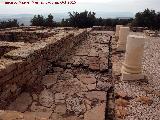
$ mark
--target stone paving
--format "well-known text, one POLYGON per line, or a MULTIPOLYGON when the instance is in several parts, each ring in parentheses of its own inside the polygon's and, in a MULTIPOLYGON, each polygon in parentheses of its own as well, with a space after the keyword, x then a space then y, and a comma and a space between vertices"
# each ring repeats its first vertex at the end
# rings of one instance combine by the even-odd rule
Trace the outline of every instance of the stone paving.
MULTIPOLYGON (((159 65, 159 55, 160 51, 159 48, 160 42, 160 38, 158 37, 147 37, 147 39, 145 45, 143 61, 143 73, 146 77, 146 80, 142 81, 132 82, 125 82, 120 80, 120 71, 124 57, 124 53, 119 53, 113 52, 113 71, 115 80, 115 96, 116 98, 115 103, 116 105, 115 110, 116 114, 116 118, 122 120, 159 120, 160 118, 160 98, 159 100, 160 94, 160 83, 159 81, 160 77, 159 70, 160 72, 159 65)), ((135 34, 142 35, 142 33, 132 33, 130 34, 135 34)), ((114 47, 116 42, 115 41, 113 45, 114 47)))
POLYGON ((108 44, 110 37, 108 33, 103 31, 99 32, 93 31, 88 35, 88 39, 82 42, 82 44, 75 47, 72 51, 72 53, 69 53, 51 66, 45 76, 43 76, 43 80, 34 84, 31 88, 29 88, 25 91, 14 101, 9 105, 7 106, 6 110, 17 111, 28 114, 33 113, 44 118, 52 120, 105 120, 105 116, 107 99, 107 91, 112 87, 112 83, 111 76, 108 72, 108 44))

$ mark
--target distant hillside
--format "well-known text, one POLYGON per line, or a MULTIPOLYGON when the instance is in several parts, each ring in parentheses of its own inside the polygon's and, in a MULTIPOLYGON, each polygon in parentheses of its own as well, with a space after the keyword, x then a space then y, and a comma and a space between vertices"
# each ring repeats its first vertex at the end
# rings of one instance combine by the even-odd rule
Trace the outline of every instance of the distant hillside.
MULTIPOLYGON (((17 19, 20 25, 21 24, 23 23, 25 25, 30 25, 30 20, 33 18, 34 14, 10 14, 4 15, 6 14, 0 14, 0 21, 12 19, 17 19)), ((96 17, 109 18, 123 18, 127 19, 128 18, 132 18, 134 16, 133 13, 127 12, 96 12, 96 17)), ((65 19, 69 17, 68 14, 69 13, 52 13, 53 17, 54 15, 54 20, 58 22, 60 22, 64 17, 65 19)), ((44 17, 47 17, 47 14, 43 14, 44 17)))

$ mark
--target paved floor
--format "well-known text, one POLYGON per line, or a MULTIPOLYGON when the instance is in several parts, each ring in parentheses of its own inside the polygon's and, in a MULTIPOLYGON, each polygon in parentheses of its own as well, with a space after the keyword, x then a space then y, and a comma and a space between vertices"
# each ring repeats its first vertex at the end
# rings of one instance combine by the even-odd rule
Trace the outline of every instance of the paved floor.
POLYGON ((107 74, 108 68, 108 44, 110 37, 107 32, 102 31, 98 32, 99 31, 93 31, 88 36, 87 40, 83 41, 81 45, 76 46, 72 51, 72 52, 67 54, 56 63, 53 63, 53 65, 50 69, 48 73, 44 76, 42 81, 33 86, 33 88, 28 90, 24 92, 13 102, 8 106, 7 110, 13 110, 27 113, 32 112, 37 115, 53 120, 104 120, 105 118, 107 96, 107 92, 112 85, 111 75, 107 74))

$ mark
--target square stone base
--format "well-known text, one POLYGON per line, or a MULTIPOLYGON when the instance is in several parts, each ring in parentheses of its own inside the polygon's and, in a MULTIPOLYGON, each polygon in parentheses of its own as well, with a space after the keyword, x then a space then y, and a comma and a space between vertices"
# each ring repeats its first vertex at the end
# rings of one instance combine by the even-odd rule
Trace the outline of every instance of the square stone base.
POLYGON ((145 79, 145 76, 142 74, 130 74, 122 73, 121 80, 126 81, 132 81, 137 80, 141 80, 145 79))

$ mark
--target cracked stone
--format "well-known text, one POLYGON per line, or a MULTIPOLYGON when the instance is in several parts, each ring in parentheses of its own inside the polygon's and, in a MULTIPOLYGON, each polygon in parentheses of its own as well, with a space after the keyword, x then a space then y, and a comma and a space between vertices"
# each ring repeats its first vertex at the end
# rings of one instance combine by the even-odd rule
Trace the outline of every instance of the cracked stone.
POLYGON ((57 113, 52 113, 51 118, 51 120, 84 120, 76 116, 69 116, 65 117, 57 113))
POLYGON ((96 83, 96 78, 94 76, 85 74, 81 74, 76 77, 83 83, 86 84, 91 84, 96 83))
POLYGON ((98 57, 98 53, 95 49, 91 49, 88 55, 90 57, 98 57))
POLYGON ((89 84, 87 85, 86 85, 89 91, 90 90, 95 90, 96 88, 96 84, 89 84))
POLYGON ((65 99, 64 101, 65 97, 65 94, 63 93, 56 93, 55 96, 55 102, 58 103, 65 103, 65 99))
POLYGON ((50 108, 45 107, 40 105, 36 102, 33 102, 30 108, 32 112, 52 112, 52 109, 50 108))
POLYGON ((59 81, 60 80, 68 80, 73 78, 74 76, 70 73, 64 73, 58 76, 59 81))
POLYGON ((31 104, 32 100, 31 95, 30 97, 29 93, 24 93, 26 92, 23 93, 17 97, 15 101, 10 104, 8 108, 10 110, 14 110, 18 111, 23 112, 26 110, 27 110, 28 106, 31 104))
POLYGON ((54 110, 55 113, 64 114, 66 113, 66 105, 64 104, 59 104, 61 105, 56 105, 55 112, 54 110))
POLYGON ((24 116, 25 119, 23 120, 49 120, 50 116, 51 116, 52 112, 26 112, 25 111, 24 116))
POLYGON ((106 104, 104 103, 100 103, 102 104, 98 105, 85 113, 84 116, 84 120, 105 120, 105 110, 106 104))
POLYGON ((55 74, 53 75, 46 75, 43 77, 42 84, 45 84, 43 85, 47 86, 47 88, 53 85, 57 82, 57 76, 59 75, 55 74))
POLYGON ((67 111, 72 112, 73 112, 77 115, 79 115, 85 112, 86 110, 85 106, 82 102, 82 99, 81 99, 77 97, 73 98, 75 97, 70 97, 66 99, 67 111))
POLYGON ((101 101, 106 101, 106 92, 98 91, 91 91, 86 93, 85 92, 85 96, 90 100, 97 99, 101 101))

